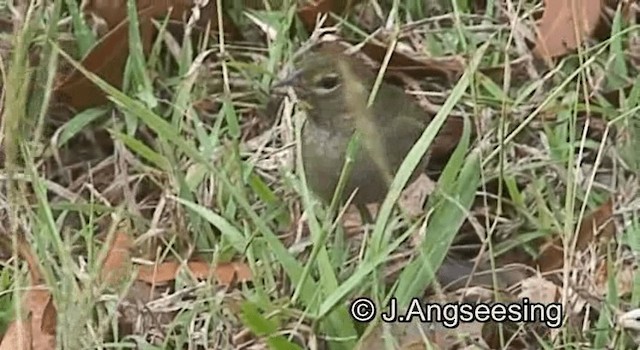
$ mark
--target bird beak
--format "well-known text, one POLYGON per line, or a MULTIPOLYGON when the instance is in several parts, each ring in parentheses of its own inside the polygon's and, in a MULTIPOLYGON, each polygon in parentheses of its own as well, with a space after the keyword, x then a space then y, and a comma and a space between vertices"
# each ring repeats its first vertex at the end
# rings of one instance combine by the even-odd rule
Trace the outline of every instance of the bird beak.
POLYGON ((303 70, 299 69, 290 74, 282 80, 278 81, 271 87, 276 89, 279 88, 290 86, 295 86, 299 79, 302 72, 302 71, 303 70))

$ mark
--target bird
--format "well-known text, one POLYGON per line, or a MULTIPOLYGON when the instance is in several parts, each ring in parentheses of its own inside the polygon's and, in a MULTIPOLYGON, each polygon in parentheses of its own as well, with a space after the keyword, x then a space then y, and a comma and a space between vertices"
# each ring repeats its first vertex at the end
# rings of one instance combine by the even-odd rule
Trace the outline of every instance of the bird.
MULTIPOLYGON (((292 74, 276 85, 281 86, 291 86, 306 110, 307 118, 302 128, 301 139, 301 154, 308 187, 325 202, 330 203, 333 197, 344 166, 350 142, 356 131, 360 133, 360 147, 356 152, 340 200, 345 201, 355 192, 351 203, 357 206, 378 202, 384 199, 390 184, 405 157, 434 117, 427 112, 399 86, 383 81, 380 85, 371 104, 367 103, 377 78, 374 71, 353 57, 340 52, 318 50, 303 56, 292 74)), ((438 164, 444 164, 457 143, 445 139, 446 147, 441 147, 438 164)), ((411 177, 409 183, 428 167, 431 152, 427 151, 411 177)), ((461 133, 450 123, 444 127, 438 138, 442 140, 450 133, 459 140, 461 133)))
MULTIPOLYGON (((360 132, 362 145, 356 154, 340 200, 347 200, 355 190, 351 203, 361 207, 369 203, 379 202, 384 199, 391 181, 406 156, 433 118, 399 86, 383 81, 370 105, 368 101, 376 81, 376 75, 374 71, 353 57, 340 52, 316 50, 304 55, 296 65, 296 70, 273 87, 291 86, 306 112, 307 117, 301 131, 301 150, 302 160, 308 187, 326 203, 331 203, 343 169, 350 142, 356 131, 360 132)), ((460 120, 452 119, 442 127, 430 150, 437 150, 437 154, 427 151, 412 175, 409 182, 422 172, 443 167, 460 139, 462 124, 460 120), (433 167, 429 167, 430 160, 434 160, 433 167)), ((467 276, 473 285, 490 285, 494 279, 485 263, 476 271, 474 263, 457 257, 447 256, 436 273, 436 279, 441 285, 465 283, 467 276)), ((498 273, 498 282, 513 282, 523 278, 518 272, 498 273)))

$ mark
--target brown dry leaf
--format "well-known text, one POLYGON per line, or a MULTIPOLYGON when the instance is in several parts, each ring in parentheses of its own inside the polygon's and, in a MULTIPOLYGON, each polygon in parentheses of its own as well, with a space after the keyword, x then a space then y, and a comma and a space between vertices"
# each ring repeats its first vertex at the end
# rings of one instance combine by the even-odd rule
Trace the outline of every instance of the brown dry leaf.
POLYGON ((595 240, 608 240, 614 236, 616 228, 612 219, 613 217, 613 200, 611 198, 588 216, 584 218, 578 232, 577 249, 582 250, 588 247, 589 244, 595 240))
POLYGON ((544 0, 545 6, 543 15, 538 28, 538 36, 534 51, 539 56, 545 58, 552 58, 566 54, 577 48, 584 41, 586 37, 591 36, 599 22, 603 7, 603 0, 544 0))
POLYGON ((27 318, 21 321, 13 321, 9 326, 0 344, 0 350, 33 350, 32 344, 31 323, 31 318, 29 315, 27 318))
MULTIPOLYGON (((235 282, 246 282, 252 279, 252 273, 248 265, 236 262, 224 263, 218 264, 213 270, 208 263, 196 261, 187 262, 187 267, 195 279, 207 279, 212 274, 218 282, 222 285, 228 286, 235 282)), ((162 263, 156 266, 140 266, 137 279, 152 284, 160 284, 169 282, 174 280, 180 268, 181 264, 175 261, 171 261, 162 263)))
POLYGON ((26 261, 29 269, 30 278, 30 282, 32 285, 39 284, 42 280, 42 274, 40 271, 39 264, 37 259, 29 244, 22 235, 16 235, 16 241, 15 252, 12 239, 9 235, 0 235, 0 246, 3 255, 5 254, 10 255, 17 254, 19 258, 26 261))
POLYGON ((180 262, 171 261, 169 262, 165 262, 158 265, 150 266, 145 265, 139 267, 138 271, 137 280, 143 281, 154 285, 161 284, 172 281, 176 278, 176 275, 180 267, 180 262))
MULTIPOLYGON (((390 58, 387 68, 389 75, 385 75, 385 79, 392 84, 398 84, 396 79, 399 74, 409 77, 418 81, 427 78, 453 82, 463 73, 466 67, 466 60, 461 56, 425 57, 416 52, 408 52, 397 47, 390 58)), ((361 46, 360 51, 378 66, 383 62, 389 46, 382 40, 375 39, 362 44, 356 41, 349 41, 345 39, 333 38, 319 44, 320 49, 341 52, 355 46, 361 46)), ((526 67, 527 60, 517 59, 507 63, 495 66, 479 68, 481 72, 496 82, 502 82, 504 78, 504 72, 507 65, 511 73, 511 79, 517 79, 528 78, 526 67)), ((454 132, 461 132, 460 120, 449 122, 450 118, 443 129, 452 128, 454 132)))
POLYGON ((18 349, 47 350, 55 348, 56 344, 55 329, 55 321, 53 321, 53 330, 49 329, 53 320, 57 317, 54 307, 52 315, 49 304, 53 304, 51 294, 41 286, 36 286, 25 293, 23 303, 25 309, 28 317, 21 321, 13 321, 10 325, 0 345, 0 350, 9 349, 18 349))
POLYGON ((564 253, 560 239, 556 239, 552 241, 548 241, 542 245, 540 250, 540 254, 534 263, 534 265, 537 265, 542 272, 546 272, 550 271, 555 270, 563 266, 564 262, 564 253))
POLYGON ((123 20, 126 16, 126 9, 127 1, 125 0, 116 1, 112 0, 90 0, 83 2, 82 12, 94 14, 104 20, 109 28, 113 28, 123 20))
MULTIPOLYGON (((94 0, 88 2, 84 8, 85 12, 93 13, 104 19, 111 30, 98 42, 81 63, 84 67, 116 88, 121 88, 124 70, 129 53, 129 23, 126 12, 126 0, 94 0)), ((138 13, 143 50, 145 56, 149 53, 156 31, 151 21, 152 18, 163 18, 169 13, 172 20, 182 21, 191 10, 194 1, 188 0, 138 0, 138 13)), ((101 105, 107 102, 105 94, 79 71, 75 70, 70 74, 60 78, 55 90, 56 96, 59 100, 68 104, 77 110, 81 110, 101 105)), ((206 21, 213 20, 212 27, 218 29, 215 20, 217 16, 215 1, 210 1, 206 6, 200 9, 200 18, 198 22, 206 26, 206 21)), ((223 30, 233 37, 239 37, 239 30, 227 20, 223 24, 223 30)))
MULTIPOLYGON (((191 11, 197 3, 203 3, 191 0, 137 0, 137 8, 139 15, 143 12, 148 13, 149 18, 155 18, 163 21, 168 15, 169 19, 168 30, 173 33, 175 28, 180 37, 183 35, 181 23, 189 18, 191 11), (181 25, 173 27, 177 24, 181 25)), ((86 13, 90 13, 103 19, 109 29, 114 28, 127 18, 126 0, 90 0, 82 10, 86 13)), ((215 0, 210 0, 197 10, 199 14, 195 24, 197 30, 204 30, 210 23, 210 29, 215 33, 218 29, 218 20, 216 2, 215 0)), ((229 17, 223 13, 222 30, 226 37, 231 38, 242 38, 242 33, 229 17)))
POLYGON ((21 257, 26 260, 29 267, 29 271, 31 279, 31 285, 39 283, 43 280, 42 274, 39 268, 38 261, 35 256, 27 242, 23 240, 18 240, 18 250, 21 257))
POLYGON ((33 289, 27 292, 25 305, 31 313, 31 324, 32 345, 34 350, 46 350, 55 348, 56 341, 55 320, 57 317, 54 307, 52 315, 50 310, 47 311, 48 306, 53 303, 51 295, 47 290, 41 289, 33 289), (50 327, 52 322, 54 323, 54 327, 52 331, 43 327, 46 322, 46 327, 50 327))
POLYGON ((249 281, 253 278, 251 270, 248 265, 241 263, 232 262, 230 263, 218 264, 214 270, 215 276, 218 282, 223 285, 228 286, 235 282, 245 282, 249 281))
MULTIPOLYGON (((128 41, 129 21, 123 21, 101 39, 83 59, 80 64, 85 68, 116 88, 122 87, 124 69, 129 55, 129 45, 128 41)), ((66 103, 77 110, 81 110, 102 105, 108 101, 103 91, 78 70, 74 70, 69 74, 60 78, 55 88, 56 97, 61 101, 66 103)), ((149 19, 150 7, 139 13, 141 38, 144 52, 150 52, 154 28, 149 19)))
POLYGON ((42 317, 42 321, 40 326, 40 330, 46 334, 54 335, 56 334, 57 320, 57 311, 52 297, 50 297, 43 311, 42 317))
MULTIPOLYGON (((463 59, 459 56, 432 58, 423 57, 418 60, 411 57, 396 50, 391 56, 387 70, 390 72, 400 72, 408 75, 415 79, 420 79, 430 77, 438 77, 444 79, 451 79, 464 71, 465 65, 463 59)), ((382 63, 388 49, 387 47, 375 44, 371 42, 367 42, 360 50, 377 63, 382 63)))
MULTIPOLYGON (((613 213, 613 202, 610 198, 608 201, 583 219, 577 232, 576 251, 581 251, 587 248, 593 242, 597 240, 607 240, 611 238, 615 235, 615 226, 612 219, 613 213)), ((552 271, 563 266, 564 262, 564 254, 561 237, 557 237, 551 241, 549 241, 542 246, 536 262, 542 272, 552 271)))
MULTIPOLYGON (((137 0, 137 6, 138 12, 147 11, 150 17, 164 19, 168 14, 170 19, 180 21, 188 14, 194 6, 194 1, 190 0, 137 0)), ((91 0, 86 2, 82 10, 86 13, 91 13, 105 20, 109 28, 115 27, 127 18, 127 0, 91 0)), ((200 19, 208 19, 215 21, 217 18, 216 14, 215 0, 211 0, 204 7, 200 9, 200 19)), ((217 23, 213 21, 212 28, 217 28, 217 23)))
POLYGON ((131 256, 131 251, 133 247, 133 241, 131 237, 125 233, 121 232, 117 232, 110 247, 102 267, 101 276, 102 281, 112 285, 116 284, 124 279, 128 277, 132 265, 131 256))
MULTIPOLYGON (((305 28, 310 32, 315 28, 316 20, 321 14, 332 12, 336 14, 340 14, 343 13, 361 0, 316 0, 314 1, 308 1, 308 3, 298 9, 297 13, 305 28)), ((324 24, 330 26, 335 24, 335 20, 328 16, 324 24)))
POLYGON ((27 291, 23 296, 23 309, 26 313, 27 317, 21 321, 16 320, 11 323, 0 344, 0 350, 9 349, 23 349, 46 350, 55 348, 56 341, 55 334, 55 320, 57 316, 50 293, 41 285, 42 277, 37 260, 28 243, 19 235, 17 247, 18 255, 28 263, 32 288, 27 291), (51 331, 51 325, 53 321, 53 331, 51 331))

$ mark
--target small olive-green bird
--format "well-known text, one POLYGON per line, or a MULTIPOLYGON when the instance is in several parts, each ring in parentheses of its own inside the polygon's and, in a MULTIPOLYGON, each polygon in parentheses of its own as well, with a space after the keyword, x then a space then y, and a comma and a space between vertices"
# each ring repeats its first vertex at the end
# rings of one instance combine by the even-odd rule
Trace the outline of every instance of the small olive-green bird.
MULTIPOLYGON (((308 184, 312 190, 326 202, 331 202, 344 165, 349 143, 356 129, 361 133, 360 148, 356 153, 343 193, 343 199, 348 198, 353 191, 357 191, 352 203, 358 205, 381 201, 386 195, 390 182, 407 154, 433 118, 399 87, 386 82, 381 83, 371 106, 367 103, 376 79, 375 72, 353 58, 337 52, 314 51, 303 58, 292 75, 277 85, 292 85, 298 98, 307 105, 307 119, 302 129, 301 142, 302 159, 308 184)), ((435 171, 443 167, 460 138, 462 126, 460 120, 449 118, 432 144, 431 154, 427 153, 413 175, 414 177, 432 165, 435 171)), ((461 260, 448 256, 437 272, 437 279, 442 286, 456 281, 464 283, 467 276, 472 275, 474 265, 469 261, 461 260)), ((492 285, 492 275, 487 273, 488 266, 482 265, 479 270, 485 272, 470 279, 473 285, 492 285)), ((510 285, 521 279, 522 275, 515 273, 498 274, 498 282, 510 285)))
MULTIPOLYGON (((360 147, 356 152, 350 173, 342 194, 343 201, 357 190, 352 202, 357 205, 381 201, 385 196, 391 181, 409 151, 433 118, 398 86, 382 81, 371 105, 367 104, 376 79, 375 72, 353 58, 337 52, 313 51, 301 60, 295 72, 281 83, 293 86, 297 97, 307 104, 307 120, 303 127, 301 139, 302 155, 307 181, 310 188, 327 203, 332 199, 345 162, 348 145, 356 129, 360 132, 360 147)), ((461 135, 452 129, 454 142, 439 150, 439 156, 450 154, 461 135)), ((430 152, 428 151, 413 175, 413 179, 426 168, 430 152)), ((444 137, 438 137, 446 143, 452 143, 444 137)), ((443 159, 438 159, 438 164, 442 165, 443 159)), ((440 136, 448 132, 441 131, 440 136)))

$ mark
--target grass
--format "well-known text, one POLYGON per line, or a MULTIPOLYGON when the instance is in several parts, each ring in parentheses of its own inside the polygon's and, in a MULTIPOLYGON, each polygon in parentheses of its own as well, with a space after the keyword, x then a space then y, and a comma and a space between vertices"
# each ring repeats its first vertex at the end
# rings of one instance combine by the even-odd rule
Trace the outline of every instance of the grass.
MULTIPOLYGON (((392 40, 419 39, 419 49, 439 55, 461 55, 467 58, 466 72, 453 84, 428 92, 442 107, 402 165, 374 222, 355 237, 342 227, 343 208, 321 205, 306 184, 298 147, 303 115, 288 98, 277 112, 266 109, 270 87, 310 36, 298 29, 290 36, 287 28, 301 28, 293 5, 271 6, 272 11, 251 11, 252 17, 272 29, 273 36, 240 44, 220 36, 181 41, 170 34, 168 21, 156 21, 160 34, 150 45, 136 24, 129 27, 129 56, 122 89, 115 88, 78 63, 97 40, 74 1, 54 0, 49 8, 32 1, 3 61, 2 148, 4 155, 1 228, 11 238, 23 237, 32 247, 58 311, 57 336, 60 349, 119 349, 244 348, 257 344, 276 349, 312 348, 351 349, 368 340, 366 335, 380 329, 389 343, 395 330, 385 325, 356 323, 346 307, 356 296, 368 296, 380 306, 395 296, 403 306, 413 297, 422 297, 465 221, 474 223, 475 232, 486 238, 480 248, 498 259, 516 249, 536 255, 535 237, 562 234, 565 251, 574 254, 573 241, 582 218, 614 195, 622 245, 590 259, 607 259, 606 297, 589 299, 585 309, 570 319, 592 314, 583 328, 562 327, 558 336, 543 331, 530 341, 538 348, 626 348, 632 340, 612 325, 618 312, 638 304, 640 281, 636 275, 626 296, 615 275, 628 251, 637 252, 639 227, 638 93, 637 72, 625 51, 629 37, 637 33, 637 27, 623 22, 619 11, 614 18, 610 38, 564 59, 540 76, 514 80, 506 70, 502 82, 494 81, 481 71, 528 54, 521 26, 533 26, 531 14, 538 1, 519 2, 510 13, 520 21, 509 26, 499 22, 493 1, 487 1, 487 18, 474 22, 472 1, 437 2, 443 20, 411 27, 428 12, 423 1, 365 1, 382 9, 382 19, 369 9, 370 23, 365 23, 356 11, 345 16, 341 27, 351 40, 365 41, 369 27, 387 28, 392 40), (193 252, 213 264, 236 259, 248 263, 255 277, 250 285, 226 289, 211 282, 180 276, 172 288, 158 287, 165 295, 154 295, 131 280, 115 288, 98 283, 110 237, 123 230, 139 237, 142 260, 186 259, 193 252), (408 219, 395 204, 414 169, 450 113, 462 113, 466 118, 463 137, 427 202, 424 215, 408 219), (57 121, 54 86, 55 67, 62 65, 78 69, 109 95, 109 105, 81 111, 57 121), (629 86, 631 90, 619 99, 619 106, 586 104, 592 91, 629 86), (390 283, 385 276, 396 252, 411 252, 400 273, 390 283), (58 40, 65 33, 77 40, 76 54, 67 54, 58 40), (497 193, 485 189, 493 179, 500 179, 497 193), (133 320, 122 314, 124 305, 132 305, 133 320), (584 111, 598 112, 591 119, 583 119, 584 111), (29 65, 37 48, 39 64, 29 65), (59 18, 69 18, 70 25, 57 25, 59 18), (491 216, 481 213, 477 203, 491 211, 491 216), (425 236, 415 247, 407 242, 425 236), (255 118, 268 126, 255 126, 255 118), (471 139, 472 128, 479 137, 471 139)), ((6 259, 0 277, 0 329, 19 314, 28 271, 20 259, 6 259)), ((568 262, 561 277, 565 286, 595 275, 595 271, 576 272, 568 262)), ((257 30, 241 12, 231 14, 243 29, 257 30)), ((127 1, 128 17, 133 24, 140 20, 133 1, 127 1)), ((562 301, 569 303, 571 288, 562 288, 562 301)), ((502 331, 501 348, 509 348, 509 339, 502 331)), ((587 296, 597 295, 597 289, 585 287, 587 296)))

